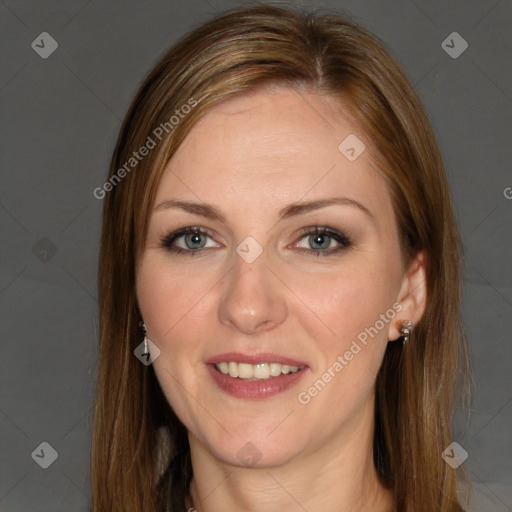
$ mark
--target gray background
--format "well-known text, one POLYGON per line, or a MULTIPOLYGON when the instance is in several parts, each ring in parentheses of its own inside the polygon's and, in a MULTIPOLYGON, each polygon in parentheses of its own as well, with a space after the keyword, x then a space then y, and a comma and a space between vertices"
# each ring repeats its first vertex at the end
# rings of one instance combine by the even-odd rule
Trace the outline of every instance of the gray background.
MULTIPOLYGON (((96 266, 102 202, 93 197, 92 189, 102 185, 121 120, 140 81, 160 55, 180 36, 218 11, 244 3, 210 0, 175 1, 49 1, 9 0, 0 4, 0 33, 4 50, 0 52, 1 148, 2 182, 0 201, 0 222, 3 246, 0 270, 0 297, 2 320, 2 340, 0 414, 0 508, 1 512, 87 511, 89 502, 89 462, 92 394, 96 373, 96 266), (45 30, 58 42, 58 49, 45 60, 30 45, 45 30), (59 456, 46 470, 36 463, 41 443, 47 441, 59 456)), ((511 442, 512 396, 511 375, 512 346, 510 341, 512 298, 510 271, 512 204, 512 176, 510 164, 512 153, 512 5, 510 0, 422 1, 339 1, 313 3, 345 10, 387 42, 419 90, 436 129, 447 166, 466 253, 463 310, 476 386, 469 427, 458 413, 454 438, 470 455, 464 464, 474 485, 473 511, 512 511, 512 457, 511 442), (466 51, 454 60, 440 44, 455 30, 470 44, 466 51)))

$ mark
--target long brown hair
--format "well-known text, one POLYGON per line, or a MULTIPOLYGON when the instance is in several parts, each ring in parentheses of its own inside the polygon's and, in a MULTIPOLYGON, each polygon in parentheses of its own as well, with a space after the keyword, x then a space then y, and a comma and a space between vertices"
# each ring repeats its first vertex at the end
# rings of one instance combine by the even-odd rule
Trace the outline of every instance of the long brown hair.
POLYGON ((373 159, 389 183, 406 265, 421 250, 426 253, 427 308, 405 349, 398 343, 389 343, 376 383, 374 462, 383 483, 393 491, 397 512, 453 512, 462 510, 456 495, 456 472, 442 460, 441 453, 451 442, 451 421, 458 376, 469 375, 466 341, 460 318, 460 265, 462 249, 442 159, 431 124, 412 85, 383 43, 346 16, 330 11, 305 12, 294 8, 263 6, 233 9, 201 25, 178 42, 156 64, 139 89, 124 120, 113 155, 107 183, 94 194, 104 200, 103 223, 99 261, 99 362, 92 442, 91 475, 94 512, 156 512, 185 510, 185 500, 192 475, 187 430, 173 413, 150 366, 143 365, 133 354, 142 339, 135 287, 138 264, 144 247, 148 220, 163 169, 193 125, 216 104, 273 82, 348 99, 353 114, 376 149, 373 159), (157 442, 160 426, 169 429, 169 459, 162 459, 161 445, 157 442), (156 473, 157 463, 164 464, 161 479, 156 473))

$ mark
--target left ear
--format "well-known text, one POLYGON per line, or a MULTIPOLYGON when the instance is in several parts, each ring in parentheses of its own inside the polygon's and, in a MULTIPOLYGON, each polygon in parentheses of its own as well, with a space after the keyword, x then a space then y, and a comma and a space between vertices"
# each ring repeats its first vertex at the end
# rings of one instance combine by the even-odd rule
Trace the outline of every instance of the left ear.
POLYGON ((389 340, 396 340, 402 336, 400 329, 400 320, 411 320, 415 326, 419 322, 423 315, 426 307, 427 290, 426 283, 426 273, 425 268, 426 256, 424 251, 420 251, 409 266, 403 278, 402 285, 398 296, 397 301, 402 307, 391 324, 389 331, 389 340))

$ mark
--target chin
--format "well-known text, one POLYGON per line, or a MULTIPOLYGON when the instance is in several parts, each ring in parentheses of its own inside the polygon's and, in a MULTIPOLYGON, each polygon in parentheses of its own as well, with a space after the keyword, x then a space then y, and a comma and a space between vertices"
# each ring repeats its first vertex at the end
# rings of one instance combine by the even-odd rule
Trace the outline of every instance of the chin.
POLYGON ((230 430, 231 436, 222 430, 220 437, 211 438, 211 432, 202 437, 201 443, 204 447, 214 458, 232 466, 259 469, 277 467, 282 466, 292 461, 301 452, 300 448, 305 441, 297 439, 290 431, 282 430, 281 435, 267 434, 272 430, 266 428, 259 431, 247 429, 230 430))

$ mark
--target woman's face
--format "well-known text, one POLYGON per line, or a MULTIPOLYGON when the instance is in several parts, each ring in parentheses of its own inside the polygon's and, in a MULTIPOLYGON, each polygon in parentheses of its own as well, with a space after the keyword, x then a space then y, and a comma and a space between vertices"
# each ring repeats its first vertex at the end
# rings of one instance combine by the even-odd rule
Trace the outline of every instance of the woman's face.
POLYGON ((150 339, 162 351, 153 364, 160 385, 174 411, 190 432, 192 441, 216 458, 234 465, 276 466, 339 443, 372 421, 375 379, 388 341, 396 338, 404 275, 401 262, 398 236, 390 195, 383 179, 371 165, 366 137, 347 116, 339 102, 332 98, 281 87, 233 99, 210 110, 194 127, 167 166, 157 192, 149 226, 147 243, 137 275, 137 298, 150 339), (200 234, 172 234, 188 226, 200 229, 200 234))

